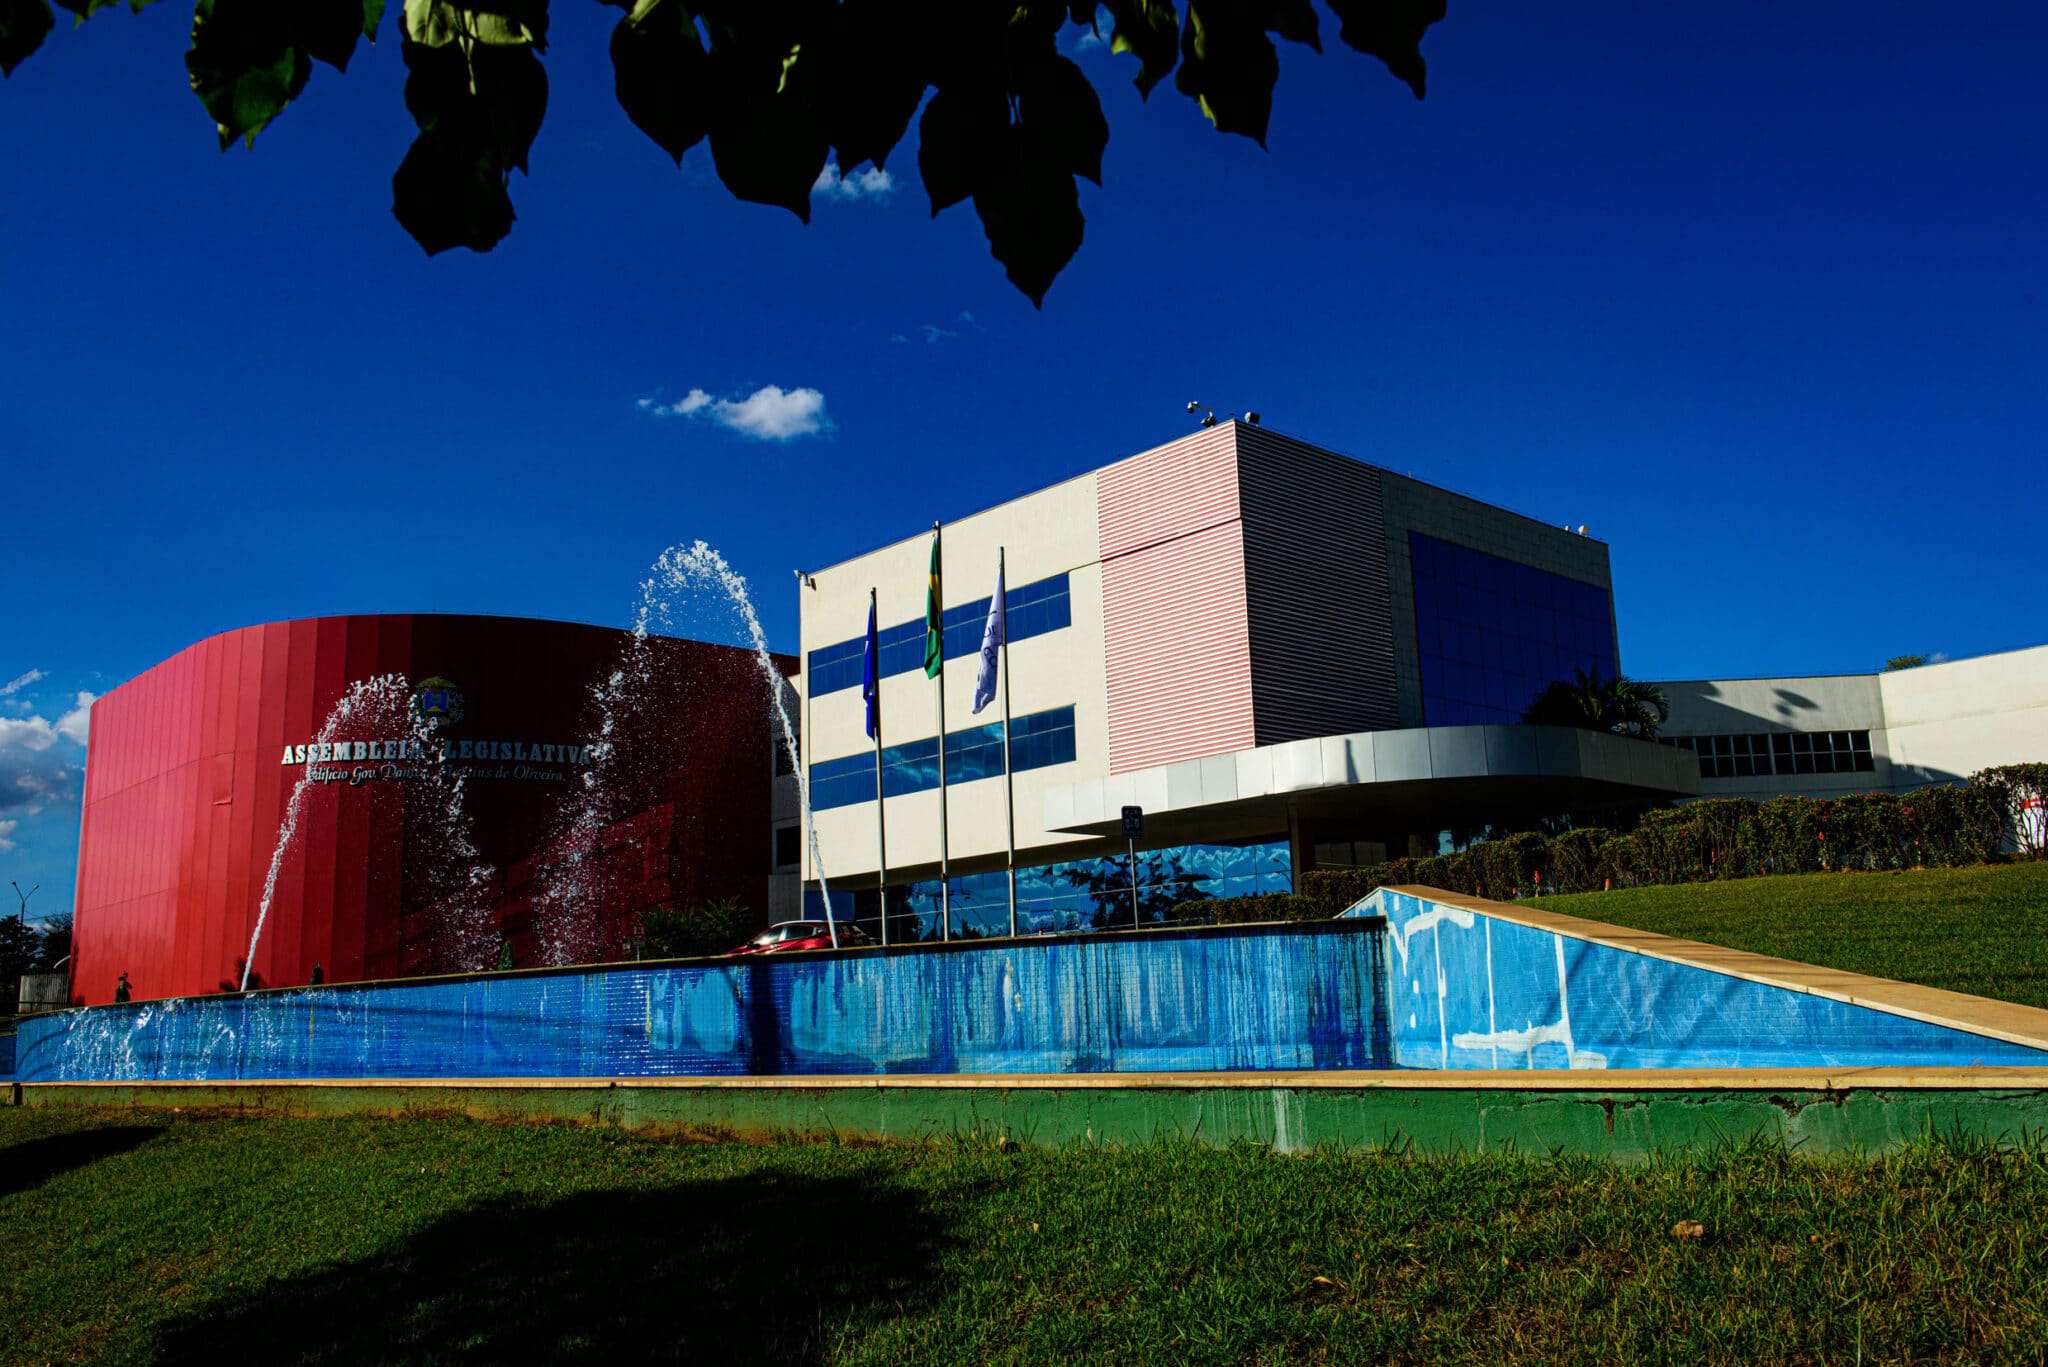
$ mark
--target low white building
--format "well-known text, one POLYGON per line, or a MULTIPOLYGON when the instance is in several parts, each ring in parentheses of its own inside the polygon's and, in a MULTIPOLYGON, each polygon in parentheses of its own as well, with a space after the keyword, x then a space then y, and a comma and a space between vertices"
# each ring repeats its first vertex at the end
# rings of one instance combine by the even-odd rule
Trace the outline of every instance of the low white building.
POLYGON ((2048 760, 2048 645, 1876 674, 1671 682, 1661 685, 1672 706, 1664 737, 1698 754, 1702 797, 1829 796, 1872 791, 1900 792, 1931 784, 1957 781, 1990 766, 2048 760))

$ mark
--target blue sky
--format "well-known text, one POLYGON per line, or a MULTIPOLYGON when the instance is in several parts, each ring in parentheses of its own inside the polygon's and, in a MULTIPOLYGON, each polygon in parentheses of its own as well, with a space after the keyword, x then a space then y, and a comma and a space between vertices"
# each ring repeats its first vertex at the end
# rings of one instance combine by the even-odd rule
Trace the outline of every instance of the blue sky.
POLYGON ((757 583, 773 642, 794 648, 793 567, 823 564, 1180 434, 1191 397, 1352 454, 1610 540, 1625 670, 1645 678, 1866 671, 1907 650, 1964 656, 2048 641, 2048 610, 2019 567, 2038 537, 2048 346, 2040 6, 1980 4, 1930 22, 1918 4, 1814 3, 1743 24, 1728 10, 1592 3, 1563 9, 1461 0, 1425 42, 1432 90, 1423 103, 1357 53, 1287 47, 1268 150, 1216 134, 1169 85, 1141 104, 1128 59, 1078 50, 1112 121, 1103 189, 1083 185, 1088 241, 1037 312, 1004 281, 968 205, 930 219, 909 142, 890 160, 890 188, 819 197, 812 224, 728 197, 698 147, 679 172, 615 107, 604 43, 616 9, 561 0, 546 61, 553 91, 512 236, 493 254, 425 257, 389 217, 389 177, 412 137, 391 21, 345 76, 317 67, 307 95, 256 142, 222 155, 182 72, 184 13, 167 4, 60 29, 1 89, 0 441, 12 555, 0 635, 0 683, 38 673, 0 701, 0 878, 43 883, 35 911, 68 906, 75 847, 78 694, 100 692, 211 632, 269 619, 376 610, 471 610, 624 624, 645 566, 666 545, 703 536, 757 583))

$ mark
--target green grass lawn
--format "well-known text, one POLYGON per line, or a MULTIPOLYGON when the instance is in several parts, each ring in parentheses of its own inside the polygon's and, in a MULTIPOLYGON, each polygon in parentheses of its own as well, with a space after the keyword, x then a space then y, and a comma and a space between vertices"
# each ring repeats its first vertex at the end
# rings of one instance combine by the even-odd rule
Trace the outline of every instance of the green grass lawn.
POLYGON ((1537 899, 1532 905, 1587 918, 1877 976, 2048 1008, 2048 861, 1994 866, 1877 873, 1822 873, 1612 891, 1537 899))
POLYGON ((1259 1149, 1022 1150, 661 1143, 598 1130, 486 1125, 452 1118, 285 1120, 5 1109, 0 1119, 0 1362, 515 1361, 1152 1362, 1742 1360, 2039 1360, 2048 1346, 2048 1156, 1929 1143, 1879 1160, 1812 1161, 1761 1148, 1626 1168, 1583 1160, 1325 1154, 1284 1158, 1259 1149), (1702 1221, 1704 1238, 1673 1237, 1680 1220, 1702 1221))

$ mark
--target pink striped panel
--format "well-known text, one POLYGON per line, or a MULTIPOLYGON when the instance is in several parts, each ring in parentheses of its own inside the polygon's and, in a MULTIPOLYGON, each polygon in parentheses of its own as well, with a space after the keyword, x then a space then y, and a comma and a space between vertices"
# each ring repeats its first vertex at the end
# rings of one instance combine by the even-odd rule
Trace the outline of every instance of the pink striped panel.
POLYGON ((1232 431, 1224 427, 1121 462, 1098 474, 1098 511, 1102 552, 1110 772, 1115 774, 1252 747, 1254 734, 1242 527, 1238 519, 1237 463, 1232 431))
POLYGON ((1227 426, 1208 430, 1106 467, 1098 473, 1099 551, 1104 562, 1158 542, 1240 517, 1235 431, 1227 426))

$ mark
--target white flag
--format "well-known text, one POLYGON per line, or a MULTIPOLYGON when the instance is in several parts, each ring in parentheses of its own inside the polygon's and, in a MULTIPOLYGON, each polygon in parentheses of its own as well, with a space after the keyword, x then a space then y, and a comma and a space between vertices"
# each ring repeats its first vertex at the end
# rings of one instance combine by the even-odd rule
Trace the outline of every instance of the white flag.
POLYGON ((977 715, 995 698, 997 689, 996 677, 999 648, 1005 643, 1007 634, 1004 577, 1004 572, 999 563, 998 578, 985 627, 976 682, 972 712, 977 715))

